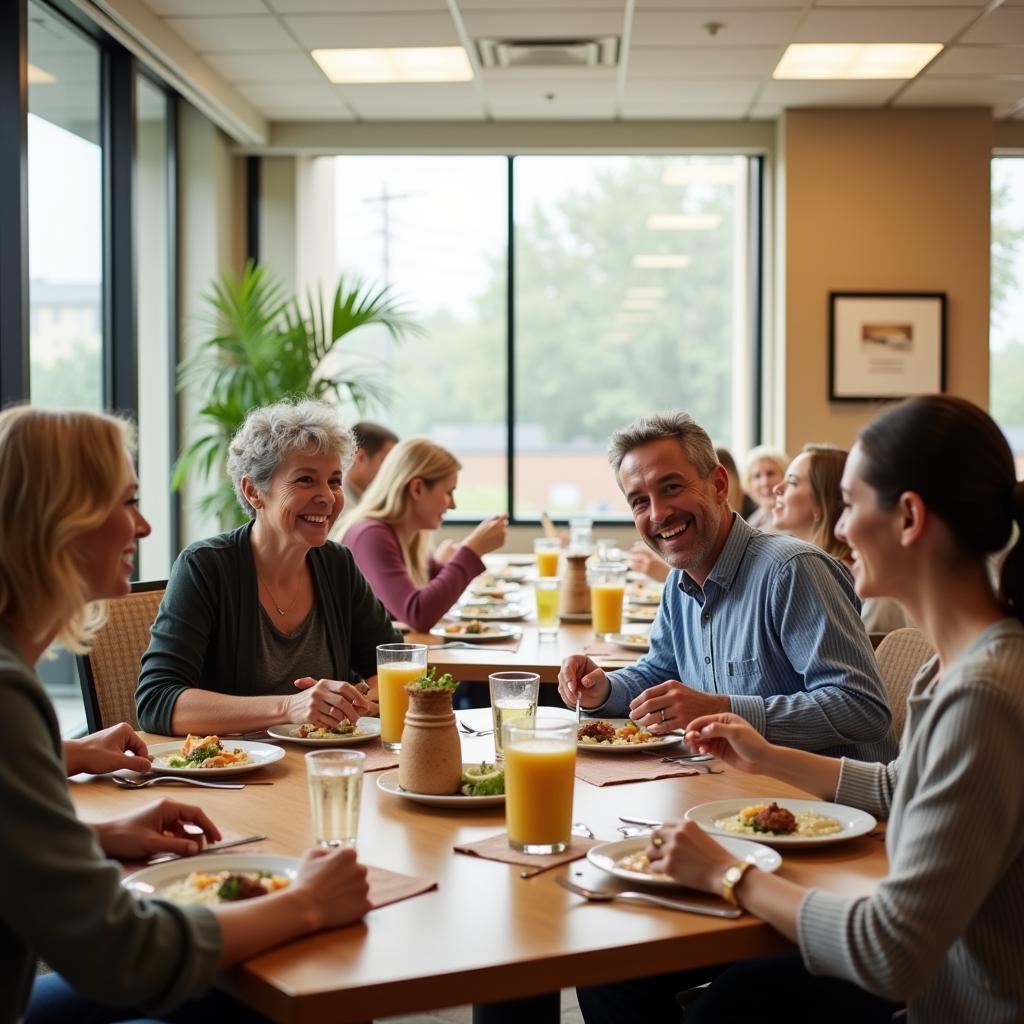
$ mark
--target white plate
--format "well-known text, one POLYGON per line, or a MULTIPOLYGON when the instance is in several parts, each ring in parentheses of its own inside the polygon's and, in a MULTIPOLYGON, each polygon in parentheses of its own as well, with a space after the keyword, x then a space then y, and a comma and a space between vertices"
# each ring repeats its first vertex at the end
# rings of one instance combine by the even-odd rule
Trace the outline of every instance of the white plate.
POLYGON ((150 744, 148 749, 154 760, 151 771, 157 774, 191 776, 199 778, 214 778, 227 775, 235 775, 249 772, 281 760, 286 754, 282 748, 269 744, 221 737, 222 746, 227 750, 241 749, 246 751, 250 758, 249 763, 212 768, 176 768, 157 763, 159 759, 179 754, 183 741, 178 741, 150 744))
POLYGON ((533 564, 533 560, 531 558, 530 563, 517 565, 509 564, 490 570, 490 575, 498 580, 512 582, 519 582, 525 580, 534 569, 533 564))
POLYGON ((430 630, 431 635, 447 639, 471 642, 487 642, 502 639, 517 637, 522 633, 521 627, 504 622, 485 623, 486 633, 468 634, 461 632, 450 632, 452 625, 439 625, 430 630))
POLYGON ((526 618, 527 610, 521 605, 508 603, 490 604, 472 604, 468 603, 452 609, 450 615, 468 621, 476 620, 499 621, 514 621, 526 618))
POLYGON ((376 738, 380 735, 381 728, 379 719, 371 717, 362 717, 357 722, 357 728, 363 731, 361 735, 338 736, 327 738, 303 737, 297 734, 301 726, 295 723, 276 725, 268 728, 267 731, 270 736, 303 745, 336 747, 360 744, 376 738))
MULTIPOLYGON (((656 751, 662 748, 679 743, 682 739, 682 735, 673 733, 668 735, 658 736, 645 743, 639 744, 589 744, 578 741, 577 746, 578 751, 583 751, 599 753, 626 754, 641 753, 647 751, 656 751)), ((618 729, 631 720, 627 719, 615 719, 611 718, 589 719, 581 719, 581 725, 587 721, 604 721, 618 729)))
MULTIPOLYGON (((644 850, 649 843, 649 837, 637 837, 628 839, 600 844, 587 850, 587 860, 595 866, 621 879, 631 882, 660 887, 681 887, 680 883, 671 878, 653 874, 629 871, 618 866, 618 862, 624 857, 644 850)), ((738 860, 744 860, 767 872, 775 872, 783 859, 776 851, 760 843, 732 837, 720 838, 716 836, 716 840, 738 860)))
POLYGON ((877 825, 876 819, 866 812, 850 807, 833 803, 784 797, 761 796, 723 800, 707 803, 691 808, 684 816, 717 837, 724 836, 736 838, 738 834, 725 832, 715 826, 714 822, 735 815, 743 808, 755 804, 776 802, 781 806, 795 813, 807 811, 837 819, 842 826, 842 831, 824 836, 801 836, 757 834, 755 841, 780 848, 791 848, 824 845, 845 841, 871 832, 877 825))
MULTIPOLYGON (((474 809, 504 805, 505 801, 505 794, 483 796, 465 796, 460 794, 446 795, 415 793, 401 788, 398 783, 399 771, 396 769, 377 774, 377 787, 384 792, 430 806, 460 809, 474 809)), ((470 767, 469 762, 462 767, 470 767)), ((475 765, 480 762, 470 763, 475 765)))
POLYGON ((626 621, 653 623, 660 607, 656 605, 642 605, 636 604, 632 605, 626 604, 623 611, 623 616, 626 621))
POLYGON ((505 582, 483 583, 474 583, 469 588, 469 594, 479 597, 497 599, 501 600, 505 595, 518 593, 521 589, 520 583, 507 581, 505 582))
POLYGON ((268 871, 295 879, 300 861, 296 858, 264 854, 224 852, 177 859, 142 869, 124 878, 121 885, 141 896, 152 896, 165 887, 185 879, 194 871, 268 871))
POLYGON ((640 633, 615 633, 613 634, 605 634, 604 639, 609 642, 626 649, 645 653, 649 651, 650 647, 650 642, 647 635, 640 633))
POLYGON ((643 584, 629 583, 626 588, 625 596, 628 603, 644 606, 656 606, 660 604, 663 588, 654 586, 644 586, 643 584))

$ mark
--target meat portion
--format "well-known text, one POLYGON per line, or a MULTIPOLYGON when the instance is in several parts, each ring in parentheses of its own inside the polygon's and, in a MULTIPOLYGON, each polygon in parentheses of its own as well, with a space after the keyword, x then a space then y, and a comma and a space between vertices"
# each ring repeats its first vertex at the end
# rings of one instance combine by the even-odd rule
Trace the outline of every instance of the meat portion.
POLYGON ((592 738, 599 742, 611 742, 615 736, 615 728, 607 722, 601 721, 592 721, 581 724, 578 730, 578 739, 581 740, 588 737, 592 738))
POLYGON ((783 835, 795 833, 799 827, 794 815, 787 809, 780 807, 776 802, 772 802, 769 806, 765 807, 752 818, 750 824, 759 831, 783 835))

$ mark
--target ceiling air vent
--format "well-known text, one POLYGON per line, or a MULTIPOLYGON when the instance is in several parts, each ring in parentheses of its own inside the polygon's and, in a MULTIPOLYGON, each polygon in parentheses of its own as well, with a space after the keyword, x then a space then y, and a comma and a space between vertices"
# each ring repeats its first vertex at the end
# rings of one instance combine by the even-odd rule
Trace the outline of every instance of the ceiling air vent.
POLYGON ((545 39, 511 40, 477 39, 477 45, 481 64, 486 68, 511 68, 596 67, 614 67, 618 63, 619 37, 607 36, 595 39, 545 39))

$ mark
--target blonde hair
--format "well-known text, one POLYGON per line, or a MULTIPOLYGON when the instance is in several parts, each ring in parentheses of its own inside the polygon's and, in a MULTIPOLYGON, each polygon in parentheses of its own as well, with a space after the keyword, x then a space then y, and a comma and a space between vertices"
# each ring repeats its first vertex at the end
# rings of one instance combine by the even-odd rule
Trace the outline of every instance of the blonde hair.
POLYGON ((32 630, 32 639, 41 643, 51 637, 74 653, 83 653, 106 617, 105 602, 88 602, 88 586, 77 565, 75 543, 82 535, 100 526, 112 512, 128 482, 127 455, 134 450, 134 432, 130 424, 111 416, 83 411, 52 411, 19 405, 0 413, 0 621, 32 630))
MULTIPOLYGON (((418 477, 430 487, 461 469, 461 464, 451 452, 425 437, 412 437, 400 442, 391 449, 351 515, 344 516, 338 528, 338 534, 341 540, 352 526, 365 519, 375 519, 393 526, 404 522, 410 512, 411 502, 409 484, 418 477)), ((405 565, 414 582, 423 587, 429 580, 429 553, 430 531, 419 529, 411 542, 400 541, 405 565)))
POLYGON ((784 476, 790 460, 786 453, 779 449, 768 445, 758 445, 747 452, 744 458, 742 481, 745 490, 750 494, 751 478, 754 466, 760 461, 765 460, 770 461, 775 464, 778 470, 780 477, 784 476))
POLYGON ((848 452, 832 445, 808 444, 801 449, 801 454, 808 454, 808 481, 813 501, 819 508, 821 516, 812 533, 811 542, 838 560, 848 564, 853 556, 847 543, 835 535, 835 528, 843 509, 840 483, 848 452))

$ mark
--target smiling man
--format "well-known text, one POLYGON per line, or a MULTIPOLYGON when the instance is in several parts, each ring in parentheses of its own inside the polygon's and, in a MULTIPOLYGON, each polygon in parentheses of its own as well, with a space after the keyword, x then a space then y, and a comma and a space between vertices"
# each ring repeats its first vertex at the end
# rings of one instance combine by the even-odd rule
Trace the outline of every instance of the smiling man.
POLYGON ((744 717, 772 742, 834 755, 885 761, 895 754, 897 742, 890 734, 890 710, 848 571, 817 547, 783 536, 760 533, 728 508, 728 473, 718 462, 709 435, 684 412, 643 417, 612 436, 608 456, 643 541, 672 567, 652 630, 650 652, 631 667, 607 674, 583 654, 565 660, 558 678, 561 696, 572 707, 579 693, 582 708, 601 717, 630 717, 657 735, 680 729, 697 716, 729 710, 744 717))

